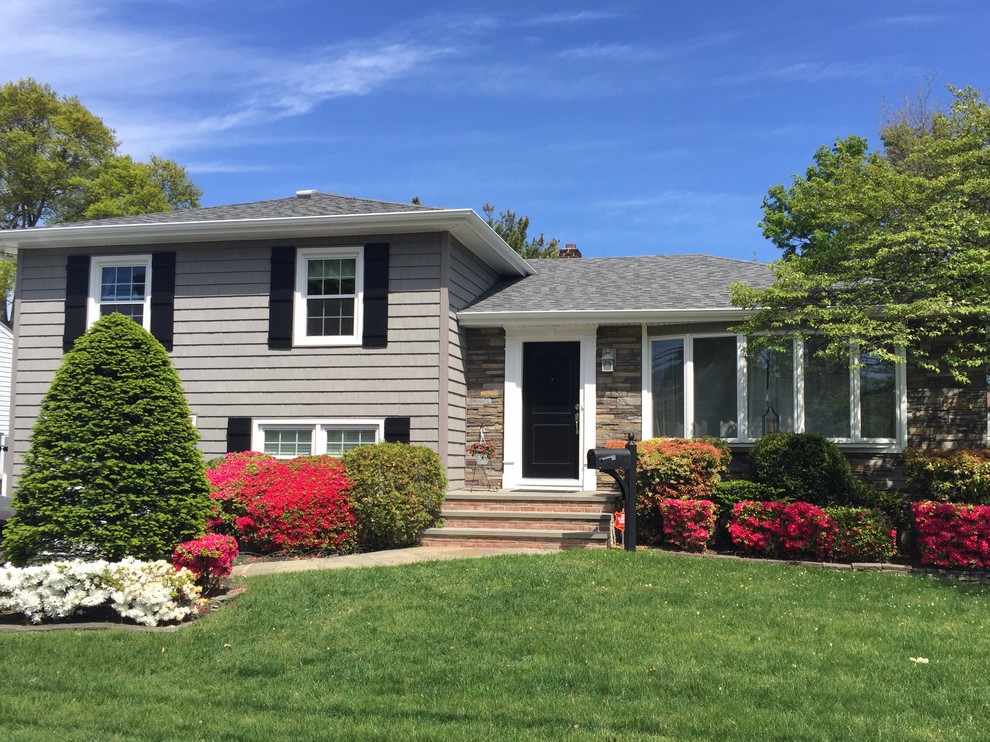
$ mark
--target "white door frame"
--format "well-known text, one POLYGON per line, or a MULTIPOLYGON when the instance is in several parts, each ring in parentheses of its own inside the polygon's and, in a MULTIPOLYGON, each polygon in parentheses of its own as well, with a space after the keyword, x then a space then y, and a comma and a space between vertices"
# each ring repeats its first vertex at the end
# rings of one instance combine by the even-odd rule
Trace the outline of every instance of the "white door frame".
POLYGON ((507 489, 534 488, 556 490, 595 490, 597 485, 596 471, 585 469, 583 452, 594 446, 596 435, 596 364, 597 324, 589 326, 506 328, 504 411, 504 458, 502 486, 507 489), (523 344, 527 342, 576 342, 580 343, 579 378, 579 398, 580 412, 578 436, 579 442, 579 473, 576 479, 523 478, 522 471, 523 403, 522 391, 523 369, 523 344))

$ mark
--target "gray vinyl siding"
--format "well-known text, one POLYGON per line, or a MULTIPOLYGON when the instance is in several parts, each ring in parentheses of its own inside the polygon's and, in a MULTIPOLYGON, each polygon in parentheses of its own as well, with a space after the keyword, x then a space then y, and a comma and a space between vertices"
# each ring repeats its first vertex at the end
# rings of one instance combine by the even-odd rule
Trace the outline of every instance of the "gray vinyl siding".
POLYGON ((456 321, 456 313, 472 303, 500 280, 500 276, 455 239, 451 239, 451 254, 449 280, 450 318, 448 336, 448 362, 449 366, 448 397, 449 443, 448 478, 462 486, 465 478, 466 416, 467 399, 465 373, 466 340, 456 321))
MULTIPOLYGON (((140 255, 170 249, 177 253, 173 359, 202 438, 200 448, 208 458, 225 453, 227 418, 358 418, 411 417, 411 442, 438 448, 438 368, 441 357, 439 279, 442 236, 438 234, 366 235, 355 239, 310 239, 285 242, 298 247, 391 243, 388 348, 366 350, 359 347, 306 347, 274 352, 268 348, 270 242, 213 243, 86 250, 93 255, 124 254, 140 255)), ((15 339, 17 357, 13 452, 15 473, 19 468, 38 408, 61 360, 65 286, 67 250, 23 250, 19 258, 23 284, 17 300, 15 339)))

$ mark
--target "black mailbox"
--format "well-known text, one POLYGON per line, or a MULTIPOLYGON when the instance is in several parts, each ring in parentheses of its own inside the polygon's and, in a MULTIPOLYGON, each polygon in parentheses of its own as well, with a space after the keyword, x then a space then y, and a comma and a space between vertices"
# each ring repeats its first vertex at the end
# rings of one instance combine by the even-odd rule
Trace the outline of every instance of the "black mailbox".
POLYGON ((597 448, 588 450, 587 457, 587 468, 600 471, 617 470, 625 470, 630 468, 631 460, 631 455, 630 451, 624 448, 597 448))
POLYGON ((587 453, 587 469, 600 471, 612 477, 619 486, 623 497, 623 510, 625 514, 625 530, 623 534, 623 546, 626 551, 636 551, 636 507, 637 503, 636 488, 637 451, 633 434, 629 433, 627 445, 623 448, 601 448, 589 449, 587 453))

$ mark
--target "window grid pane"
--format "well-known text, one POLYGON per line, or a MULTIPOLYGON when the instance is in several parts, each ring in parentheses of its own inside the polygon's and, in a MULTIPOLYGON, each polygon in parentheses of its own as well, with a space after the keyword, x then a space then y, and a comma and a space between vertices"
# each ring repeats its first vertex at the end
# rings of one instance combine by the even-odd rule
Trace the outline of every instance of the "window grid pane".
POLYGON ((307 261, 306 314, 306 335, 313 337, 326 337, 349 336, 354 334, 356 294, 356 278, 357 260, 352 259, 316 259, 307 261))
POLYGON ((896 437, 896 381, 894 364, 865 354, 861 359, 860 374, 860 402, 862 437, 870 439, 892 439, 896 437))
POLYGON ((330 429, 326 431, 327 441, 327 453, 332 456, 340 456, 345 452, 362 445, 370 445, 376 443, 377 431, 373 429, 330 429))
POLYGON ((291 457, 311 455, 312 447, 312 429, 265 429, 264 434, 264 453, 278 457, 291 457))
POLYGON ((778 432, 794 432, 794 367, 792 350, 777 350, 768 348, 760 350, 755 358, 748 359, 748 434, 750 438, 755 439, 772 430, 772 423, 777 422, 778 432), (779 421, 773 416, 774 411, 779 417, 779 421))
POLYGON ((652 341, 652 386, 654 427, 653 434, 657 437, 682 437, 684 433, 684 352, 683 341, 679 339, 652 341))
POLYGON ((695 338, 693 347, 694 391, 694 435, 733 438, 738 437, 737 420, 737 341, 735 336, 727 337, 695 338))
POLYGON ((806 345, 804 366, 805 394, 805 432, 817 433, 829 438, 849 439, 851 435, 850 404, 850 369, 848 360, 837 360, 816 355, 816 351, 824 347, 824 340, 809 340, 806 345))

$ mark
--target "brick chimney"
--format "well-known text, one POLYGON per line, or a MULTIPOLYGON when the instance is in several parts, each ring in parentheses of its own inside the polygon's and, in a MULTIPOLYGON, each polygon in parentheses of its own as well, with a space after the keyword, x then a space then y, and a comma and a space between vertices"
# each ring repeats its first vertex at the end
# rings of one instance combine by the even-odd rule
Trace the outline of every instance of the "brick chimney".
POLYGON ((575 244, 566 244, 563 248, 559 248, 558 254, 558 258, 581 258, 582 254, 575 244))

